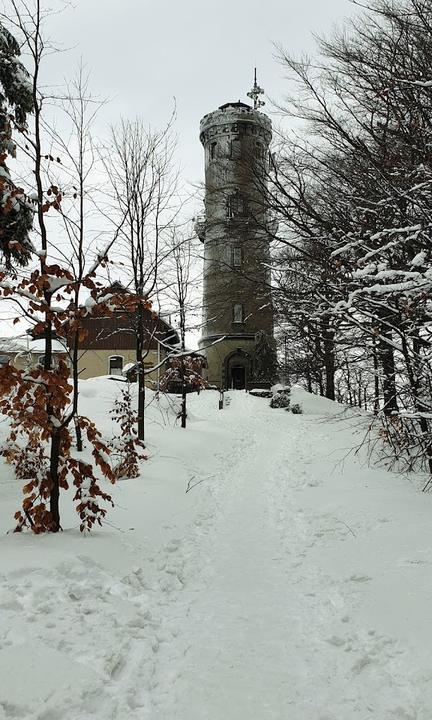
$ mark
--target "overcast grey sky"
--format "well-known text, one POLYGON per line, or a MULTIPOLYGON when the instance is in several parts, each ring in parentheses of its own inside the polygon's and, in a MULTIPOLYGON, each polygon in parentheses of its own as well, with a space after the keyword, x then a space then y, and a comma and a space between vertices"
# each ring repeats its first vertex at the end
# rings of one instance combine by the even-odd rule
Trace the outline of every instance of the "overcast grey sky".
MULTIPOLYGON (((200 117, 226 102, 239 100, 248 101, 247 93, 253 83, 253 67, 257 66, 259 84, 263 86, 268 97, 280 102, 287 90, 283 70, 275 59, 275 43, 294 54, 313 53, 315 44, 312 33, 325 34, 354 13, 356 7, 348 0, 219 0, 215 3, 205 0, 70 0, 74 4, 50 19, 48 33, 55 44, 70 50, 46 58, 44 77, 49 84, 60 85, 73 77, 82 58, 91 74, 90 86, 94 94, 112 99, 98 116, 96 136, 106 135, 110 124, 115 124, 121 116, 132 119, 139 115, 152 127, 164 127, 172 112, 175 98, 177 113, 178 158, 183 180, 194 185, 202 182, 204 173, 203 152, 198 138, 200 117)), ((3 319, 3 334, 16 334, 17 328, 3 319)), ((44 5, 58 8, 64 0, 44 0, 44 5)), ((264 111, 272 116, 272 103, 268 100, 264 111)), ((189 214, 201 209, 198 199, 189 214)))
MULTIPOLYGON (((176 126, 179 141, 178 153, 184 179, 193 182, 201 182, 203 174, 203 156, 198 136, 200 118, 225 102, 240 99, 247 101, 246 93, 252 85, 254 64, 258 69, 258 79, 269 97, 280 100, 285 90, 283 71, 274 58, 274 43, 280 44, 293 53, 313 52, 314 44, 312 33, 326 33, 354 12, 350 0, 219 0, 215 2, 198 0, 73 0, 74 6, 52 20, 50 29, 53 39, 73 49, 59 57, 58 73, 71 76, 81 56, 91 71, 91 87, 95 93, 112 98, 99 120, 98 131, 121 115, 132 118, 139 114, 151 125, 160 126, 167 122, 176 97, 178 119, 176 126)), ((271 106, 268 102, 265 111, 271 113, 271 106)))

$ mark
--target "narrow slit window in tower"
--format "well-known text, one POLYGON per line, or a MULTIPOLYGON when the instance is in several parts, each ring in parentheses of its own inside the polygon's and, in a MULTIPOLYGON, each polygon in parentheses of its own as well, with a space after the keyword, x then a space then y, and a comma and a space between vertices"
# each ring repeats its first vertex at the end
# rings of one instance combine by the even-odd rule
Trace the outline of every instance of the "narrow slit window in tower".
POLYGON ((258 159, 262 161, 264 160, 265 155, 265 151, 264 147, 262 143, 256 140, 255 145, 255 154, 258 159))
POLYGON ((241 267, 242 263, 242 248, 240 247, 234 247, 233 250, 233 266, 236 267, 241 267))
POLYGON ((231 141, 230 156, 232 160, 236 160, 241 158, 241 144, 240 140, 236 139, 232 140, 231 141))
POLYGON ((233 195, 229 195, 227 198, 226 213, 226 215, 228 219, 232 219, 235 215, 235 203, 234 201, 235 199, 233 195))
POLYGON ((244 315, 243 306, 242 304, 234 304, 233 309, 233 322, 236 323, 243 323, 243 319, 244 315))
POLYGON ((210 158, 211 160, 216 158, 217 144, 217 142, 212 142, 210 145, 210 158))

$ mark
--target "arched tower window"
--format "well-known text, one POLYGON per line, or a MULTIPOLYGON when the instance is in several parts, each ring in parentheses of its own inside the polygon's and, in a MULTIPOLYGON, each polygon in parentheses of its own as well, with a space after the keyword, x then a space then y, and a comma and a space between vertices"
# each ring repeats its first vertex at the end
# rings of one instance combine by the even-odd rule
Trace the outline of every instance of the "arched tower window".
POLYGON ((209 147, 209 151, 210 159, 212 160, 216 158, 217 148, 217 142, 212 142, 209 147))

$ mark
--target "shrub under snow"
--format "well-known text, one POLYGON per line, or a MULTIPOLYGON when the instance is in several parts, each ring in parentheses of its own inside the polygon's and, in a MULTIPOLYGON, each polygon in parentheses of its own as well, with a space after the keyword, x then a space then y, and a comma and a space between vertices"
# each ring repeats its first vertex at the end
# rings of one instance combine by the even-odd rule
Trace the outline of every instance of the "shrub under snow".
POLYGON ((278 392, 271 398, 270 403, 270 408, 283 408, 288 409, 290 405, 290 398, 288 393, 282 392, 278 392))
POLYGON ((296 403, 290 407, 291 414, 303 414, 303 410, 300 404, 296 403))

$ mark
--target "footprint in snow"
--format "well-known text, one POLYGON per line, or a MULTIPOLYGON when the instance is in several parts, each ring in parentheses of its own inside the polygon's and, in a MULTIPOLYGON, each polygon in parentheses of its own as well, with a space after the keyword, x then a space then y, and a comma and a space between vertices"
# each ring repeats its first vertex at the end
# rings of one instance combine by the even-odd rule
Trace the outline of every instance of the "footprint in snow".
POLYGON ((182 539, 173 539, 165 546, 165 550, 170 553, 172 553, 178 550, 182 543, 182 539))
POLYGON ((18 601, 16 597, 12 592, 6 590, 0 593, 0 609, 3 610, 15 611, 19 612, 23 609, 23 605, 18 601))
POLYGON ((372 579, 371 577, 364 575, 359 575, 355 574, 351 576, 350 575, 349 581, 351 582, 362 583, 371 581, 372 579))
POLYGON ((345 645, 347 641, 346 640, 346 639, 334 635, 329 638, 327 638, 327 643, 334 646, 335 647, 341 647, 345 645))

